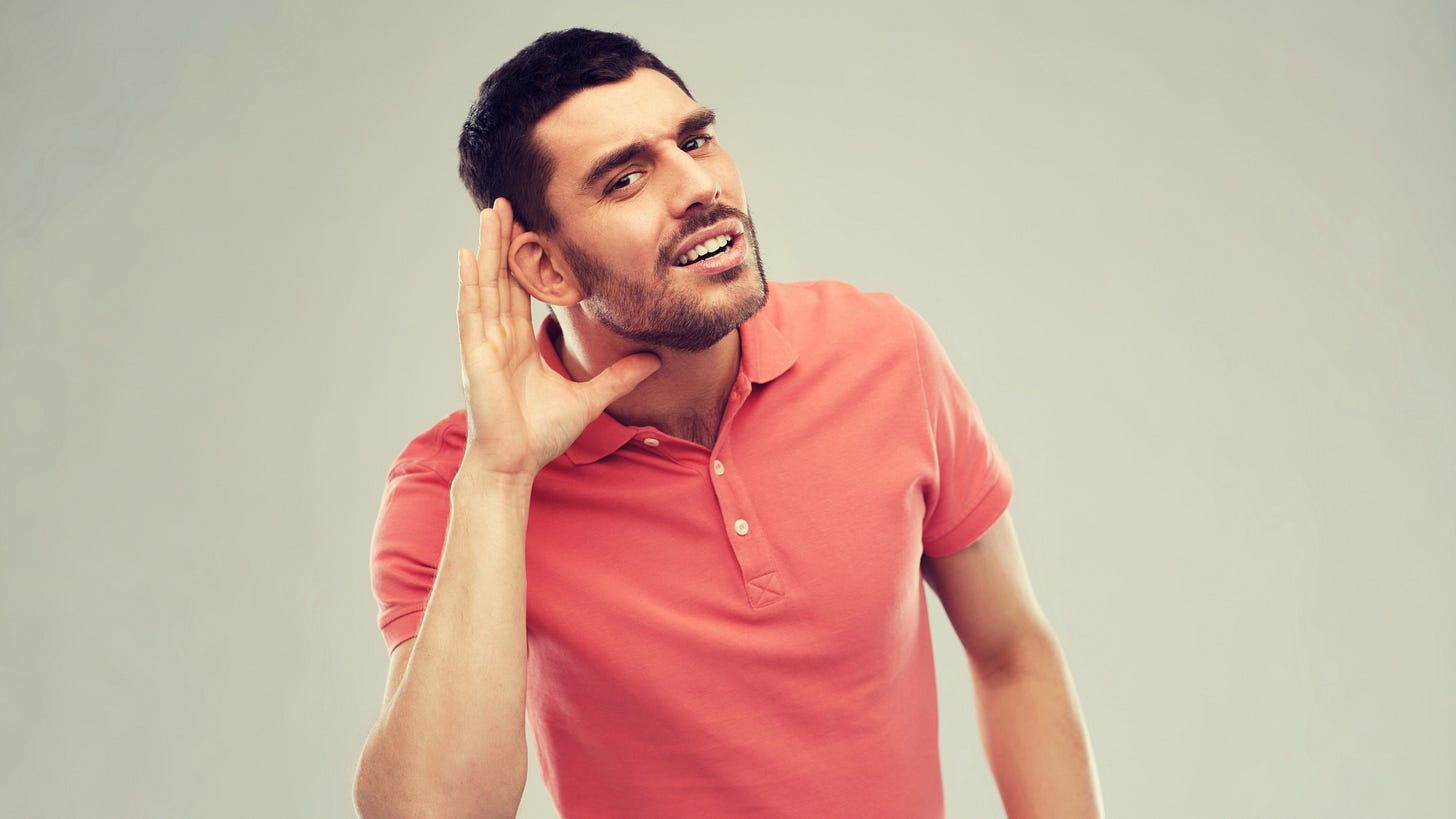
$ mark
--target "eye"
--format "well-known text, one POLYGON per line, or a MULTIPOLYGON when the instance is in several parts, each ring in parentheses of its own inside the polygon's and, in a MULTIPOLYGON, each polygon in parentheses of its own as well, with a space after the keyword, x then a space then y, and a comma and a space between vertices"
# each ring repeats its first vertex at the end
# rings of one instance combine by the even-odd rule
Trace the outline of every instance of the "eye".
POLYGON ((643 173, 639 171, 630 173, 620 178, 610 186, 609 191, 616 191, 623 190, 633 184, 643 173))
POLYGON ((686 152, 692 152, 706 148, 713 139, 711 135, 699 135, 689 139, 680 146, 686 152))

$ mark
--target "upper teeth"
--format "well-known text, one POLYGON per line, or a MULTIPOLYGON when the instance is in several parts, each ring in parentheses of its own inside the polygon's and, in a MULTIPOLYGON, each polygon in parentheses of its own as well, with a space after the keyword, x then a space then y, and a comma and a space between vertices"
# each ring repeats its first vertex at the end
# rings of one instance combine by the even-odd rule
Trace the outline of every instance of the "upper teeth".
POLYGON ((731 240, 731 235, 723 234, 704 241, 676 259, 675 265, 687 265, 701 257, 727 246, 731 240))

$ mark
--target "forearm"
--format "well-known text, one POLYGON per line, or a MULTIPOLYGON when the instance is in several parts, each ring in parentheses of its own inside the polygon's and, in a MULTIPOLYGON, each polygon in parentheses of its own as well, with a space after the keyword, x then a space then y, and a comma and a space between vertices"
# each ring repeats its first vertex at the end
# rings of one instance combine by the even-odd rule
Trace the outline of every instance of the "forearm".
POLYGON ((1049 632, 1021 647, 995 666, 973 668, 982 742, 1009 819, 1097 819, 1102 816, 1100 796, 1092 754, 1073 684, 1054 636, 1049 632))
POLYGON ((525 593, 524 540, 531 483, 485 479, 464 467, 452 486, 452 512, 434 587, 400 684, 367 742, 360 766, 360 808, 376 797, 380 815, 393 815, 400 806, 414 815, 514 815, 525 781, 525 593))

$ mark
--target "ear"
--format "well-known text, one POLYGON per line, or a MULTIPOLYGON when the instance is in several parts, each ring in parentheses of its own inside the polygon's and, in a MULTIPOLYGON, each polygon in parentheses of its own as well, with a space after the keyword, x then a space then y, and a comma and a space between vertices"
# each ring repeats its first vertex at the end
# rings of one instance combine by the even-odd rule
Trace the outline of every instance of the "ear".
POLYGON ((514 223, 508 253, 508 265, 513 276, 532 297, 546 304, 565 307, 573 306, 582 300, 583 295, 569 268, 559 262, 561 255, 550 239, 535 231, 525 231, 519 223, 514 223))

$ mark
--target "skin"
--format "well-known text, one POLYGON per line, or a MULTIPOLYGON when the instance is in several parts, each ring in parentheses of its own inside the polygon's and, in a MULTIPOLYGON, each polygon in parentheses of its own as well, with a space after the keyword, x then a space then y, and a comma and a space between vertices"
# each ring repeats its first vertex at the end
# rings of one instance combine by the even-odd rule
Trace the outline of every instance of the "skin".
MULTIPOLYGON (((581 91, 538 123, 535 136, 558 164, 546 194, 562 224, 554 236, 521 229, 504 199, 482 212, 478 252, 460 250, 458 322, 469 428, 464 458, 452 488, 452 512, 433 592, 417 636, 392 652, 382 714, 367 740, 356 780, 356 803, 363 816, 514 816, 525 781, 525 525, 532 481, 601 412, 711 446, 729 387, 738 369, 737 329, 699 351, 648 345, 615 332, 603 316, 616 318, 639 305, 614 303, 611 289, 585 286, 565 252, 573 244, 632 287, 616 290, 654 293, 654 301, 714 315, 751 313, 762 298, 756 250, 735 275, 707 277, 662 267, 661 260, 702 216, 720 206, 747 212, 738 170, 714 139, 701 144, 678 127, 698 106, 664 75, 641 70, 626 81, 581 91), (572 378, 562 378, 541 360, 532 329, 531 297, 552 305, 562 329, 561 355, 572 378), (608 193, 583 183, 596 158, 639 139, 649 147, 603 182, 625 186, 608 193)), ((1072 684, 1052 630, 1035 601, 1009 515, 1004 517, 966 550, 922 564, 966 651, 975 684, 982 741, 1009 817, 1099 817, 1102 811, 1091 753, 1072 684)))
POLYGON ((735 328, 703 351, 684 351, 644 344, 613 332, 598 316, 621 309, 586 289, 567 258, 566 245, 582 247, 660 300, 686 302, 704 312, 745 313, 745 306, 763 301, 763 285, 754 248, 745 260, 745 271, 731 278, 700 276, 660 265, 664 250, 676 247, 699 215, 723 206, 746 213, 747 203, 738 169, 710 128, 684 133, 680 123, 703 109, 664 75, 644 69, 623 82, 586 89, 537 122, 536 139, 556 161, 556 171, 546 193, 562 227, 553 235, 516 230, 509 241, 509 272, 528 294, 553 307, 563 334, 562 360, 575 380, 588 380, 624 356, 650 350, 663 363, 660 369, 633 392, 614 401, 607 411, 625 424, 656 425, 668 433, 711 446, 726 397, 738 368, 738 334, 735 328), (649 145, 649 151, 616 169, 600 186, 584 185, 590 169, 598 158, 639 139, 649 145), (609 193, 604 188, 624 178, 630 183, 609 193), (691 141, 698 136, 711 137, 704 143, 691 141))

